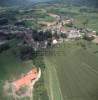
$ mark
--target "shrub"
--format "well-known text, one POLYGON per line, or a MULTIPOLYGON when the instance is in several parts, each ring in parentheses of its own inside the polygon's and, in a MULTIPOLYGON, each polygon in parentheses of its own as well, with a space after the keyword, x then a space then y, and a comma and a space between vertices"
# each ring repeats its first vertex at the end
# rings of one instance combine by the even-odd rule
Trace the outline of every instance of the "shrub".
POLYGON ((6 44, 2 44, 0 47, 0 53, 4 51, 4 50, 8 50, 10 47, 8 43, 4 43, 6 44))

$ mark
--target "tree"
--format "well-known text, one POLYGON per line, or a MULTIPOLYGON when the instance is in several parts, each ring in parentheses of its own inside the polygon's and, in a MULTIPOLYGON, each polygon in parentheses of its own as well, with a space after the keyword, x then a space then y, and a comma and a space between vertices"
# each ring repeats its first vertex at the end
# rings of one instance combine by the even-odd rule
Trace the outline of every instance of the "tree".
POLYGON ((20 49, 20 57, 22 60, 26 60, 36 58, 37 54, 32 47, 24 46, 23 45, 20 49))
POLYGON ((63 33, 61 33, 61 37, 63 38, 67 38, 67 35, 63 33))
POLYGON ((0 25, 7 25, 8 23, 8 19, 4 18, 3 18, 1 19, 0 20, 0 25))
POLYGON ((89 22, 89 20, 87 19, 82 23, 84 27, 85 28, 86 28, 89 22))
POLYGON ((84 36, 84 39, 90 41, 94 40, 94 39, 93 35, 92 37, 84 36))
POLYGON ((4 50, 8 50, 10 47, 9 43, 5 43, 1 45, 0 46, 0 53, 4 51, 4 50))

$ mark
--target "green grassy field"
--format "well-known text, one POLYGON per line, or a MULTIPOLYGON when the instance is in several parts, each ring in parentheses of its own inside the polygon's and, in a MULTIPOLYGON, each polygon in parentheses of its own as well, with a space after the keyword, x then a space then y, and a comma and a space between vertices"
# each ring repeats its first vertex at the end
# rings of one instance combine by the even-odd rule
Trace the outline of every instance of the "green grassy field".
POLYGON ((44 72, 45 80, 45 85, 48 91, 49 96, 49 100, 63 100, 63 96, 62 95, 60 86, 57 73, 55 68, 54 64, 50 63, 46 57, 44 60, 46 65, 45 74, 44 72), (48 67, 47 68, 47 66, 48 66, 48 67))
MULTIPOLYGON (((12 81, 20 77, 21 74, 27 72, 32 68, 33 64, 43 69, 43 74, 41 80, 35 86, 34 96, 34 100, 94 100, 98 100, 98 50, 98 45, 85 41, 78 41, 76 42, 72 41, 64 43, 53 49, 53 52, 49 55, 44 57, 44 59, 39 57, 32 60, 26 61, 22 61, 19 57, 19 51, 16 45, 18 41, 14 40, 11 40, 10 43, 11 48, 7 50, 0 53, 0 100, 13 100, 13 97, 7 98, 3 92, 3 86, 5 81, 8 80, 12 81), (17 55, 14 54, 14 49, 17 53, 17 55), (84 48, 83 44, 84 45, 86 46, 84 48), (47 94, 48 91, 48 96, 47 94), (49 99, 48 98, 49 95, 49 99)), ((64 18, 67 17, 74 18, 74 25, 78 27, 83 27, 82 23, 87 19, 89 20, 87 27, 98 32, 98 14, 96 13, 80 13, 79 11, 80 7, 74 7, 70 8, 64 7, 56 7, 56 9, 53 5, 53 7, 45 7, 48 9, 44 9, 48 12, 60 15, 64 17, 64 18)), ((29 12, 28 16, 33 14, 33 16, 35 19, 35 21, 29 22, 27 22, 27 26, 32 27, 32 28, 37 27, 37 20, 46 21, 54 21, 55 19, 42 12, 29 12)), ((24 98, 26 99, 24 100, 30 100, 28 99, 24 98)), ((23 13, 26 14, 28 14, 27 13, 23 13)), ((23 15, 18 15, 21 16, 23 15)))
MULTIPOLYGON (((20 77, 22 73, 25 73, 29 71, 27 70, 30 70, 33 66, 33 65, 32 61, 21 61, 23 60, 19 59, 18 55, 16 56, 15 56, 12 51, 15 49, 16 49, 18 53, 18 48, 17 50, 16 45, 17 41, 15 40, 11 40, 10 42, 12 43, 10 43, 11 47, 9 50, 4 51, 1 53, 0 54, 0 99, 3 100, 12 100, 14 99, 10 97, 6 97, 6 96, 3 92, 3 87, 6 80, 11 81, 15 80, 20 77)), ((29 100, 28 98, 27 100, 29 100)))
MULTIPOLYGON (((35 67, 40 67, 42 70, 42 74, 44 69, 45 66, 43 62, 43 60, 41 56, 34 57, 32 61, 32 59, 30 60, 22 60, 20 59, 19 48, 17 47, 17 43, 18 43, 20 42, 15 39, 14 39, 10 41, 9 40, 10 48, 11 49, 6 50, 1 53, 0 54, 0 100, 15 100, 15 97, 9 96, 6 95, 3 91, 4 91, 3 87, 6 81, 13 82, 11 81, 16 80, 21 77, 22 74, 26 73, 33 68, 33 65, 37 66, 35 67), (16 52, 16 53, 14 52, 15 50, 16 52)), ((35 84, 34 89, 32 93, 33 97, 32 99, 35 100, 39 100, 37 99, 43 100, 44 97, 45 100, 49 100, 48 97, 46 89, 44 85, 44 82, 43 75, 41 75, 41 77, 39 81, 35 84)), ((24 98, 17 98, 17 100, 30 100, 30 98, 28 97, 24 98)))
POLYGON ((50 8, 52 7, 48 8, 48 12, 50 12, 64 17, 65 19, 67 17, 75 19, 74 20, 74 26, 81 27, 79 28, 83 27, 81 28, 85 27, 83 26, 83 22, 86 20, 88 20, 88 26, 87 24, 86 28, 89 28, 98 32, 98 13, 93 12, 89 13, 86 12, 82 13, 78 11, 84 7, 74 7, 76 6, 67 7, 63 5, 63 7, 57 6, 59 7, 54 7, 50 8))
POLYGON ((97 89, 98 83, 98 53, 96 54, 94 54, 94 50, 95 52, 97 48, 98 50, 98 46, 95 46, 97 45, 91 43, 91 44, 85 41, 79 41, 77 42, 69 43, 65 43, 61 45, 57 48, 54 50, 56 50, 54 54, 55 55, 51 55, 45 58, 46 68, 47 66, 48 71, 45 72, 48 74, 46 81, 48 78, 48 83, 46 82, 51 99, 52 98, 54 98, 49 100, 97 100, 98 98, 98 94, 97 96, 98 91, 98 87, 97 89), (80 43, 85 43, 86 47, 86 48, 81 47, 80 43), (63 54, 60 53, 63 51, 63 54), (56 96, 58 98, 55 98, 56 96), (61 97, 63 98, 60 98, 61 97))
POLYGON ((98 22, 97 24, 98 20, 98 14, 91 13, 91 14, 86 13, 86 14, 81 15, 83 14, 81 14, 74 17, 75 21, 74 19, 74 24, 79 27, 83 27, 83 24, 82 23, 87 19, 88 19, 88 23, 86 27, 96 31, 98 32, 98 22))

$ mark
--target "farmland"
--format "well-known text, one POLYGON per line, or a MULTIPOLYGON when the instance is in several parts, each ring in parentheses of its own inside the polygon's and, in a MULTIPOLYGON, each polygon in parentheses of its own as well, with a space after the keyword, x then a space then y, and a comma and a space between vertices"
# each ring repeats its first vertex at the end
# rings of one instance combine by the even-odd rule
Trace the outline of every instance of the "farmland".
POLYGON ((81 27, 83 27, 83 23, 85 20, 89 20, 88 21, 87 29, 88 28, 92 29, 98 32, 98 22, 97 24, 98 20, 98 13, 97 15, 98 9, 95 13, 94 11, 90 12, 85 12, 85 10, 82 11, 84 12, 81 12, 81 9, 86 9, 90 11, 89 9, 91 8, 87 7, 89 8, 83 7, 78 7, 72 6, 60 5, 56 7, 52 7, 48 8, 48 10, 46 11, 53 13, 64 17, 65 19, 67 17, 75 19, 74 20, 74 26, 81 27))
MULTIPOLYGON (((25 60, 21 59, 20 49, 17 45, 22 43, 21 39, 16 39, 16 37, 9 40, 8 39, 10 47, 10 48, 1 52, 0 55, 0 100, 12 100, 15 98, 13 97, 8 98, 3 91, 3 88, 5 81, 12 81, 17 79, 23 74, 27 72, 33 67, 33 65, 37 67, 40 67, 42 71, 42 75, 39 81, 35 84, 33 94, 33 100, 98 100, 98 44, 92 43, 91 41, 81 40, 75 40, 65 41, 61 44, 57 44, 55 47, 45 48, 46 51, 39 52, 36 56, 33 57, 34 52, 32 52, 29 60, 27 59, 25 60), (40 54, 43 53, 47 55, 40 54)), ((46 22, 50 22, 56 21, 56 18, 49 16, 49 14, 47 13, 55 14, 62 17, 62 19, 73 19, 73 25, 77 28, 84 28, 83 24, 87 19, 88 21, 86 27, 97 32, 98 35, 98 12, 97 14, 98 9, 94 10, 94 12, 84 12, 86 11, 80 12, 80 10, 85 8, 81 7, 67 6, 63 4, 54 6, 52 5, 46 6, 49 4, 45 4, 43 5, 38 4, 33 7, 32 6, 25 8, 25 7, 21 9, 21 8, 10 11, 12 9, 9 9, 7 13, 6 9, 1 9, 0 14, 1 19, 2 17, 10 19, 9 24, 10 24, 14 25, 16 22, 21 21, 25 22, 24 28, 38 29, 41 26, 37 23, 41 21, 46 22)), ((65 30, 72 28, 65 25, 65 27, 64 25, 65 30)), ((22 100, 28 100, 31 98, 26 98, 22 100)), ((90 8, 86 8, 87 10, 90 8)), ((24 50, 25 52, 25 48, 23 48, 24 50)))
MULTIPOLYGON (((18 43, 20 42, 16 40, 18 39, 14 39, 9 41, 10 47, 9 49, 4 51, 1 53, 0 54, 0 98, 3 100, 12 100, 16 98, 14 97, 5 95, 7 94, 5 93, 4 92, 4 88, 3 88, 5 84, 6 81, 11 82, 15 80, 20 78, 22 74, 26 73, 34 67, 32 66, 40 67, 41 69, 45 69, 43 68, 44 66, 42 57, 39 56, 34 58, 32 61, 32 59, 24 60, 20 59, 20 54, 18 46, 17 48, 17 43, 18 43), (14 52, 15 50, 16 52, 16 53, 14 52)), ((48 98, 47 92, 45 86, 44 88, 43 75, 37 84, 35 84, 33 94, 32 92, 34 99, 35 100, 39 100, 37 99, 43 100, 43 98, 46 98, 46 100, 50 100, 48 98), (40 95, 41 94, 43 95, 40 95)), ((28 97, 24 97, 26 98, 17 98, 17 100, 30 100, 30 98, 28 97)))
MULTIPOLYGON (((3 51, 0 55, 0 90, 1 88, 0 95, 1 93, 0 98, 3 100, 8 100, 9 98, 7 98, 3 92, 3 87, 5 82, 7 81, 11 81, 16 79, 20 77, 21 73, 24 73, 31 69, 33 65, 32 61, 25 61, 27 62, 20 60, 18 55, 17 56, 14 55, 12 51, 16 49, 17 49, 17 55, 18 53, 18 50, 16 45, 17 41, 15 40, 11 40, 10 43, 11 48, 9 50, 3 51)), ((9 99, 12 100, 13 99, 13 97, 9 99)))
POLYGON ((47 72, 48 76, 50 75, 51 83, 48 83, 48 87, 49 87, 48 91, 50 92, 50 98, 52 95, 55 99, 55 97, 59 98, 55 100, 97 100, 98 98, 98 94, 97 96, 98 89, 97 87, 98 83, 97 78, 98 80, 98 65, 97 61, 98 57, 98 53, 96 54, 94 54, 94 50, 95 52, 98 48, 96 45, 97 44, 90 44, 84 41, 82 41, 82 42, 65 43, 56 48, 54 55, 51 55, 45 58, 46 68, 50 70, 50 73, 49 71, 47 72), (84 43, 86 44, 86 48, 81 47, 81 43, 83 44, 84 43), (59 53, 64 51, 63 54, 59 53), (57 74, 57 76, 54 75, 57 74), (61 96, 62 98, 59 97, 61 96), (59 52, 57 51, 61 51, 59 52), (58 93, 59 91, 59 95, 58 93), (53 71, 54 70, 56 71, 53 71), (56 87, 58 88, 55 88, 56 87))

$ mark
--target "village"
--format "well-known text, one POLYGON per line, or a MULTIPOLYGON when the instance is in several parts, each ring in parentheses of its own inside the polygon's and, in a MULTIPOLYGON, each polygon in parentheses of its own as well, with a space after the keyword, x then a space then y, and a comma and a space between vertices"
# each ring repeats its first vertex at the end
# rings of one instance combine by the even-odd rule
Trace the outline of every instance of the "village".
MULTIPOLYGON (((81 6, 67 4, 66 5, 66 1, 71 1, 69 0, 64 0, 65 2, 62 2, 63 0, 46 0, 50 2, 35 3, 31 3, 27 6, 23 5, 24 6, 13 6, 15 5, 4 7, 0 5, 0 77, 0 99, 3 100, 73 100, 73 99, 77 100, 81 99, 86 100, 97 100, 98 96, 98 89, 96 88, 98 84, 98 53, 98 9, 90 6, 81 5, 81 6)), ((26 0, 21 0, 25 3, 26 0)), ((35 1, 40 1, 42 0, 33 0, 35 1)))
POLYGON ((78 28, 73 25, 74 21, 74 19, 72 18, 64 20, 66 19, 64 19, 60 16, 53 14, 49 13, 49 15, 55 18, 55 21, 53 22, 44 22, 39 21, 38 23, 41 27, 38 29, 33 29, 25 27, 21 25, 21 22, 17 23, 19 24, 11 25, 1 25, 0 28, 0 45, 6 44, 8 41, 9 40, 17 37, 18 38, 22 39, 22 43, 17 44, 19 45, 23 45, 31 47, 36 51, 42 48, 47 48, 49 46, 64 42, 64 41, 77 40, 82 39, 91 40, 95 40, 96 43, 98 43, 96 32, 91 29, 83 28, 78 28), (65 27, 65 25, 69 27, 67 30, 65 27))
MULTIPOLYGON (((1 45, 0 52, 2 52, 4 50, 9 49, 9 47, 8 43, 10 40, 15 39, 19 40, 21 42, 18 42, 17 46, 20 47, 25 46, 23 47, 31 48, 35 51, 40 51, 38 50, 44 49, 55 46, 55 45, 60 44, 64 42, 71 41, 76 41, 82 39, 87 39, 85 40, 90 41, 95 40, 96 43, 98 43, 97 35, 96 31, 90 30, 92 29, 82 28, 78 28, 73 25, 74 21, 74 19, 72 18, 64 20, 66 19, 64 19, 60 16, 54 14, 48 13, 49 15, 55 18, 55 21, 51 22, 49 22, 39 21, 38 23, 40 26, 40 28, 36 29, 34 29, 27 27, 21 25, 21 22, 18 22, 18 24, 12 25, 1 25, 0 28, 0 47, 1 45), (67 30, 65 27, 66 25, 68 28, 67 30)), ((21 77, 17 80, 12 81, 14 82, 8 83, 7 83, 10 88, 9 83, 11 86, 12 92, 10 93, 7 94, 10 95, 11 95, 15 97, 15 98, 19 98, 23 97, 28 96, 32 99, 32 93, 34 85, 39 79, 41 76, 41 71, 40 67, 38 70, 36 67, 34 68, 26 74, 21 77), (25 91, 24 87, 27 87, 25 91)), ((6 89, 4 90, 8 91, 6 89)), ((6 87, 6 85, 4 86, 6 87)), ((9 88, 8 89, 9 91, 9 88)))

